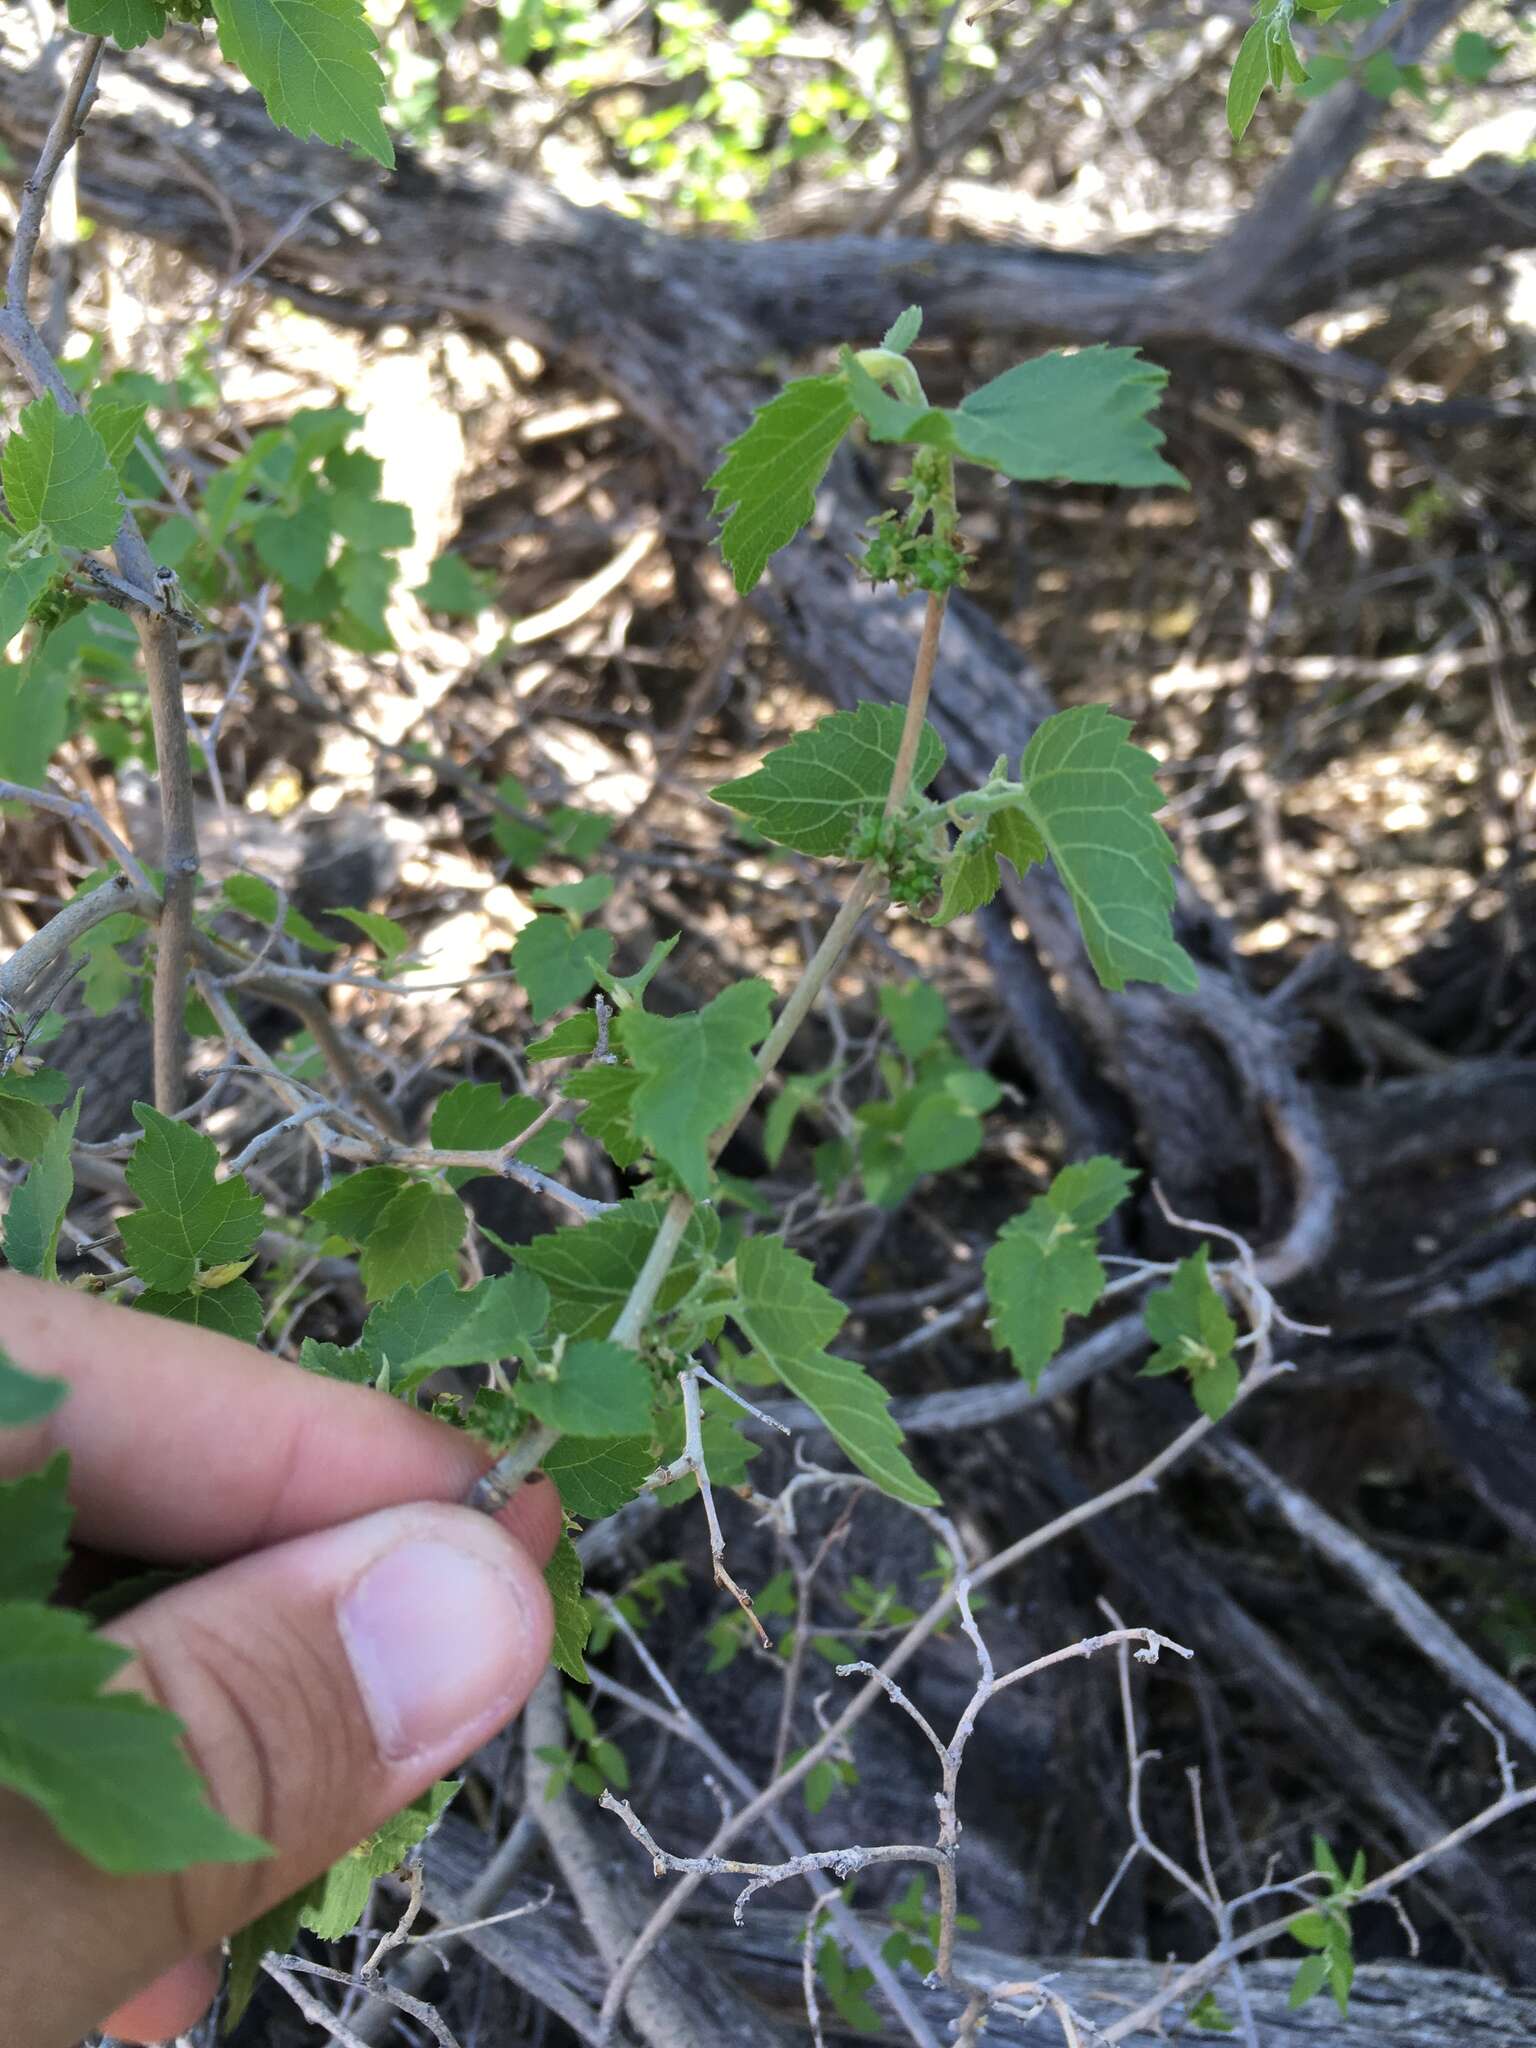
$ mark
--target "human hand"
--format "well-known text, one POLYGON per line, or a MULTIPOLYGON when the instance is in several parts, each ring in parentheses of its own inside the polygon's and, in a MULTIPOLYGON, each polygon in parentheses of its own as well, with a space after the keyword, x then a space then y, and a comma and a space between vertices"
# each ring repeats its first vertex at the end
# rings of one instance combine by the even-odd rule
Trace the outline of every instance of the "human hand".
POLYGON ((228 1339, 8 1273, 0 1274, 0 1340, 17 1367, 66 1379, 70 1397, 40 1424, 0 1431, 0 1480, 34 1470, 58 1449, 69 1451, 78 1542, 143 1562, 217 1567, 130 1610, 101 1632, 136 1653, 114 1684, 140 1689, 179 1717, 214 1806, 234 1825, 264 1838, 277 1853, 258 1863, 199 1866, 169 1877, 111 1878, 70 1850, 34 1805, 0 1788, 0 2007, 10 2048, 66 2048, 95 2025, 129 2041, 156 2041, 188 2030, 218 1989, 220 1940, 296 1890, 465 1758, 520 1709, 548 1660, 553 1624, 542 1572, 562 1526, 554 1486, 530 1481, 496 1520, 456 1505, 491 1460, 470 1438, 369 1390, 316 1377, 228 1339))

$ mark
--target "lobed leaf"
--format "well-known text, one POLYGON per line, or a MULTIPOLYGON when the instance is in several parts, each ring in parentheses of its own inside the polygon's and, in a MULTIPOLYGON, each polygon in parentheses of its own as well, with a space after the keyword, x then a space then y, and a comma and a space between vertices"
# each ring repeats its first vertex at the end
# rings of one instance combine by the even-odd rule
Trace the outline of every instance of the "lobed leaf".
POLYGON ((120 1220, 120 1233, 131 1264, 151 1289, 179 1294, 189 1289, 202 1267, 241 1261, 253 1251, 262 1227, 263 1205, 241 1176, 215 1181, 218 1153, 212 1139, 140 1102, 132 1111, 144 1134, 134 1148, 126 1170, 127 1182, 144 1207, 120 1220))
POLYGON ((0 1779, 43 1810, 70 1846, 111 1875, 169 1873, 202 1862, 249 1862, 272 1854, 266 1844, 234 1828, 208 1805, 204 1789, 181 1747, 182 1724, 137 1692, 101 1690, 131 1659, 129 1651, 92 1633, 85 1617, 73 1611, 16 1601, 0 1610, 0 1779))
POLYGON ((582 1339, 568 1343, 552 1368, 524 1364, 515 1386, 518 1403, 542 1422, 568 1436, 606 1438, 649 1432, 653 1392, 647 1369, 636 1352, 600 1339, 582 1339))
POLYGON ((164 32, 167 24, 166 8, 155 0, 68 0, 67 16, 71 27, 81 34, 108 36, 122 49, 130 51, 164 32))
POLYGON ((57 1278, 57 1242, 74 1184, 71 1149, 82 1096, 77 1092, 73 1103, 54 1120, 46 1140, 21 1187, 12 1194, 3 1225, 4 1259, 18 1272, 50 1280, 57 1278))
POLYGON ((695 1199, 704 1199, 710 1182, 709 1138, 736 1112, 755 1086, 759 1074, 752 1050, 769 1033, 773 992, 766 982, 755 979, 728 986, 700 1011, 677 1017, 661 1017, 635 1008, 622 1013, 614 1029, 641 1077, 629 1104, 632 1127, 675 1172, 695 1199))
POLYGON ((1060 1347, 1068 1314, 1086 1314, 1097 1304, 1106 1280, 1097 1252, 1097 1229, 1124 1197, 1136 1175, 1114 1159, 1102 1155, 1062 1168, 1044 1194, 1004 1225, 983 1263, 994 1342, 1009 1351, 1017 1370, 1033 1385, 1060 1347))
POLYGON ((751 424, 723 450, 723 460, 706 485, 715 492, 714 516, 724 521, 720 546, 740 594, 756 587, 771 556, 790 542, 814 515, 816 491, 855 413, 843 376, 832 374, 795 380, 755 412, 751 424))
POLYGON ((10 516, 23 535, 43 527, 58 546, 82 549, 102 548, 112 543, 124 515, 117 478, 100 435, 82 415, 65 411, 51 392, 25 406, 0 458, 0 476, 10 516))
POLYGON ((212 0, 222 51, 261 93, 273 121, 303 139, 312 134, 331 144, 353 143, 386 168, 394 166, 394 151, 381 117, 386 90, 374 38, 360 0, 212 0))
POLYGON ((920 1505, 937 1505, 940 1497, 916 1472, 902 1449, 902 1431, 889 1413, 889 1395, 857 1362, 831 1355, 823 1348, 839 1331, 847 1311, 815 1278, 811 1264, 775 1238, 754 1236, 740 1246, 735 1262, 738 1296, 731 1313, 765 1365, 787 1388, 816 1412, 853 1464, 892 1497, 920 1505))
MULTIPOLYGON (((849 712, 832 713, 766 756, 754 774, 712 788, 710 797, 747 817, 769 840, 817 857, 844 856, 861 821, 884 805, 891 784, 904 718, 903 707, 865 701, 849 712)), ((916 795, 934 780, 945 760, 945 748, 937 733, 925 725, 920 739, 911 786, 916 795)))

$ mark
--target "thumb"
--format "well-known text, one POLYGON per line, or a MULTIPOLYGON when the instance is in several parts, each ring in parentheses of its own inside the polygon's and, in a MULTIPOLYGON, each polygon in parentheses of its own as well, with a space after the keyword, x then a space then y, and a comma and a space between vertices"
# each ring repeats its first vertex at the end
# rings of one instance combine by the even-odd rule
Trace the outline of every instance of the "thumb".
POLYGON ((300 1887, 467 1756, 520 1708, 547 1661, 552 1631, 549 1599, 537 1564, 495 1521, 460 1507, 421 1505, 388 1510, 269 1548, 156 1597, 103 1631, 136 1654, 118 1682, 142 1690, 179 1717, 214 1806, 232 1823, 269 1841, 276 1855, 249 1865, 202 1865, 170 1877, 112 1878, 82 1861, 25 1802, 0 1800, 0 1860, 11 1878, 0 1999, 21 2048, 65 2048, 155 1978, 159 1995, 138 2005, 186 2029, 207 2001, 208 1969, 187 1962, 300 1887))

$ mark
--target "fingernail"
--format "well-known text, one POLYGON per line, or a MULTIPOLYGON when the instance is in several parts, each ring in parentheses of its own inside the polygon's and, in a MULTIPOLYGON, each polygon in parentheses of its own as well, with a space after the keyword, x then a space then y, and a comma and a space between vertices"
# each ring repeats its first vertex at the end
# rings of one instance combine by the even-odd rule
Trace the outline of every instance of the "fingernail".
POLYGON ((338 1604, 338 1627, 382 1757, 393 1762, 449 1744, 460 1730, 479 1723, 494 1704, 511 1706, 527 1668, 526 1640, 534 1622, 514 1575, 444 1541, 416 1539, 403 1544, 371 1564, 338 1604))

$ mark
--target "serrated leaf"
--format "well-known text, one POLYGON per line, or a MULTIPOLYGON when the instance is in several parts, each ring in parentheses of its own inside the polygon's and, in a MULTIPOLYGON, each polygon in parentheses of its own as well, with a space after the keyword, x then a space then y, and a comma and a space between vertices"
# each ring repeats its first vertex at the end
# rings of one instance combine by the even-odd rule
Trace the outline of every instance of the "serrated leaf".
POLYGON ((894 398, 845 350, 843 361, 851 399, 876 441, 930 446, 1022 481, 1058 481, 1126 486, 1183 485, 1184 480, 1159 454, 1164 436, 1148 419, 1167 380, 1167 372, 1130 349, 1096 345, 1068 352, 1056 350, 1021 363, 966 396, 956 408, 941 408, 894 398))
POLYGON ((299 1365, 305 1370, 350 1384, 374 1386, 379 1376, 379 1365, 374 1356, 359 1343, 346 1346, 306 1337, 300 1346, 299 1365))
POLYGON ((544 1037, 528 1045, 524 1055, 529 1063, 585 1056, 595 1050, 598 1033, 597 1017, 590 1012, 584 1012, 563 1021, 544 1037))
POLYGON ((262 94, 273 121, 303 139, 312 133, 330 144, 352 143, 387 168, 394 166, 394 151, 380 115, 386 91, 378 60, 376 39, 367 25, 360 0, 212 0, 223 52, 262 94))
POLYGON ((167 18, 165 9, 154 0, 69 0, 67 12, 70 25, 81 34, 109 36, 121 49, 130 51, 165 32, 167 18))
POLYGON ((1208 1274, 1209 1244, 1202 1243, 1196 1252, 1178 1263, 1168 1286, 1150 1292, 1143 1306, 1143 1321, 1158 1347, 1142 1369, 1144 1377, 1188 1370, 1197 1403, 1214 1421, 1229 1410, 1238 1390, 1239 1368, 1233 1351, 1239 1331, 1208 1274))
POLYGON ((147 408, 144 402, 115 398, 98 393, 89 402, 86 417, 99 436, 121 487, 125 467, 134 450, 135 441, 143 429, 147 408))
POLYGON ((373 1308, 358 1347, 377 1367, 387 1365, 390 1391, 408 1394, 431 1373, 452 1367, 475 1366, 528 1356, 549 1315, 549 1291, 534 1274, 518 1271, 482 1281, 468 1289, 458 1289, 449 1273, 439 1272, 422 1286, 403 1289, 373 1308))
POLYGON ((1236 2023, 1226 2012, 1212 1992, 1206 1992, 1186 2013, 1186 2023, 1215 2033, 1230 2034, 1236 2032, 1236 2023))
POLYGON ((630 1113, 635 1132, 673 1169, 696 1200, 706 1196, 710 1179, 709 1139, 749 1097, 759 1077, 752 1051, 766 1036, 771 1024, 772 990, 766 982, 754 979, 727 987, 702 1010, 679 1017, 662 1017, 634 1008, 621 1014, 614 1029, 641 1077, 631 1100, 630 1113))
POLYGON ((201 1862, 247 1862, 270 1855, 267 1845, 232 1827, 208 1805, 203 1787, 181 1748, 181 1724, 137 1693, 100 1690, 131 1658, 127 1651, 92 1634, 83 1616, 66 1610, 18 1602, 0 1610, 0 1779, 43 1809, 68 1844, 112 1875, 167 1873, 201 1862))
POLYGON ((327 1232, 343 1238, 355 1245, 361 1245, 374 1229, 391 1201, 409 1182, 409 1176, 399 1168, 380 1166, 365 1168, 344 1177, 310 1203, 304 1214, 321 1224, 327 1232))
POLYGON ((68 1383, 60 1378, 24 1371, 16 1367, 4 1350, 0 1348, 0 1428, 21 1427, 40 1421, 62 1404, 69 1392, 68 1383))
POLYGON ((583 1652, 591 1630, 591 1615, 581 1596, 583 1572, 580 1558, 568 1535, 562 1534, 544 1574, 554 1608, 554 1634, 552 1660, 559 1670, 579 1683, 589 1683, 583 1652))
POLYGON ((53 1134, 55 1121, 42 1105, 16 1097, 8 1092, 0 1091, 0 1156, 31 1163, 41 1158, 53 1134))
POLYGON ((635 1497, 655 1464, 647 1435, 620 1437, 564 1437, 546 1454, 541 1468, 555 1484, 566 1513, 591 1520, 611 1514, 635 1497))
POLYGON ((67 1453, 58 1452, 40 1470, 0 1484, 0 1604, 12 1601, 49 1601, 66 1566, 73 1512, 67 1497, 70 1461, 67 1453))
MULTIPOLYGON (((537 1120, 547 1106, 528 1096, 507 1096, 496 1084, 464 1082, 450 1090, 435 1104, 431 1126, 431 1143, 435 1149, 446 1151, 495 1150, 508 1144, 537 1120)), ((514 1157, 544 1172, 557 1172, 562 1164, 569 1123, 553 1119, 514 1157)), ((446 1175, 450 1187, 458 1188, 476 1177, 492 1172, 491 1168, 462 1167, 450 1169, 446 1175)))
MULTIPOLYGON (((52 546, 40 545, 39 553, 22 552, 13 560, 8 547, 16 542, 15 529, 0 521, 0 654, 27 622, 33 601, 44 591, 64 562, 62 556, 52 546)), ((22 745, 8 744, 5 728, 13 721, 0 715, 0 774, 10 780, 34 782, 39 778, 27 770, 31 765, 22 745)), ((17 668, 7 694, 18 696, 27 688, 27 668, 17 668)))
POLYGON ((906 307, 885 334, 881 344, 882 348, 895 353, 905 354, 917 340, 922 324, 922 313, 919 307, 914 305, 906 307))
POLYGON ((603 1147, 615 1164, 624 1170, 635 1165, 645 1156, 646 1144, 635 1134, 631 1115, 633 1099, 642 1075, 633 1067, 594 1065, 578 1070, 564 1082, 563 1094, 588 1106, 576 1119, 581 1129, 603 1147))
POLYGON ((253 1251, 262 1227, 263 1205, 240 1175, 216 1182, 217 1148, 211 1139, 139 1102, 132 1111, 144 1134, 134 1148, 125 1172, 129 1187, 144 1207, 120 1220, 120 1233, 132 1267, 150 1288, 175 1295, 189 1289, 200 1267, 241 1260, 253 1251))
POLYGON ((124 516, 116 475, 99 435, 83 416, 64 411, 51 392, 23 407, 17 428, 9 435, 0 459, 0 475, 10 516, 23 534, 45 527, 59 546, 86 549, 109 546, 124 516))
POLYGON ((567 1344, 553 1368, 525 1366, 516 1379, 518 1404, 563 1436, 634 1436, 651 1428, 652 1382, 638 1353, 596 1337, 584 1337, 567 1344))
MULTIPOLYGON (((629 1201, 584 1223, 548 1233, 508 1250, 519 1265, 539 1275, 551 1289, 551 1320, 556 1329, 574 1338, 607 1336, 647 1258, 664 1213, 664 1206, 650 1201, 629 1201)), ((691 1220, 657 1299, 657 1312, 666 1313, 691 1288, 712 1252, 719 1224, 708 1212, 698 1212, 691 1220)))
POLYGON ((138 1312, 162 1316, 249 1343, 257 1342, 264 1326, 265 1312, 259 1295, 250 1283, 239 1279, 215 1290, 166 1291, 147 1288, 131 1305, 138 1312))
MULTIPOLYGON (((882 809, 889 791, 904 720, 903 707, 863 701, 853 711, 833 713, 767 756, 753 774, 712 788, 711 798, 745 815, 768 839, 816 857, 845 855, 858 826, 872 811, 882 809)), ((921 793, 944 766, 945 747, 931 727, 923 726, 911 786, 914 794, 921 793)))
POLYGON ((50 1133, 23 1185, 13 1193, 4 1219, 3 1247, 6 1260, 15 1271, 50 1280, 57 1277, 56 1253, 59 1233, 74 1187, 71 1149, 82 1097, 78 1092, 72 1104, 51 1123, 50 1133))
POLYGON ((388 1203, 369 1232, 359 1257, 359 1273, 369 1299, 381 1300, 404 1287, 419 1285, 437 1273, 451 1270, 466 1231, 467 1217, 462 1200, 453 1192, 424 1181, 409 1182, 388 1203))
POLYGON ((1096 1305, 1106 1280, 1097 1252, 1097 1229, 1126 1195, 1136 1175, 1113 1158, 1099 1156, 1062 1168, 1047 1191, 1004 1226, 984 1262, 985 1283, 991 1310, 993 1343, 1008 1350, 1018 1371, 1034 1386, 1061 1344, 1068 1314, 1086 1314, 1096 1305))
POLYGON ((340 1941, 355 1929, 366 1911, 374 1880, 396 1869, 432 1828, 458 1790, 462 1780, 440 1781, 333 1865, 316 1884, 306 1888, 301 1914, 301 1923, 323 1941, 340 1941))
POLYGON ((263 567, 279 579, 290 593, 312 591, 328 567, 333 530, 330 504, 312 491, 295 506, 268 512, 251 525, 248 536, 263 567))
POLYGON ((1126 740, 1131 724, 1100 705, 1084 705, 1051 716, 1036 731, 1020 765, 1020 808, 1045 845, 1070 895, 1095 972, 1105 988, 1119 992, 1131 979, 1151 981, 1185 994, 1197 991, 1199 977, 1193 961, 1172 936, 1169 916, 1174 900, 1174 848, 1155 816, 1164 801, 1150 754, 1126 740))
POLYGON ((539 915, 521 929, 512 950, 512 968, 530 997, 533 1022, 542 1024, 557 1011, 581 1001, 593 988, 598 968, 607 969, 614 945, 611 933, 574 928, 564 915, 539 915))
POLYGON ((795 537, 814 515, 816 491, 854 414, 843 377, 834 374, 795 380, 755 412, 750 426, 724 448, 722 461, 706 485, 715 492, 714 517, 724 522, 720 546, 740 594, 755 588, 771 556, 795 537))
POLYGON ((823 1347, 836 1335, 847 1315, 841 1303, 816 1281, 810 1264, 774 1237, 746 1239, 736 1254, 737 1299, 731 1313, 761 1359, 782 1383, 816 1412, 850 1460, 892 1497, 920 1505, 937 1505, 940 1497, 914 1470, 902 1449, 902 1432, 889 1413, 889 1395, 858 1363, 828 1354, 823 1347))

